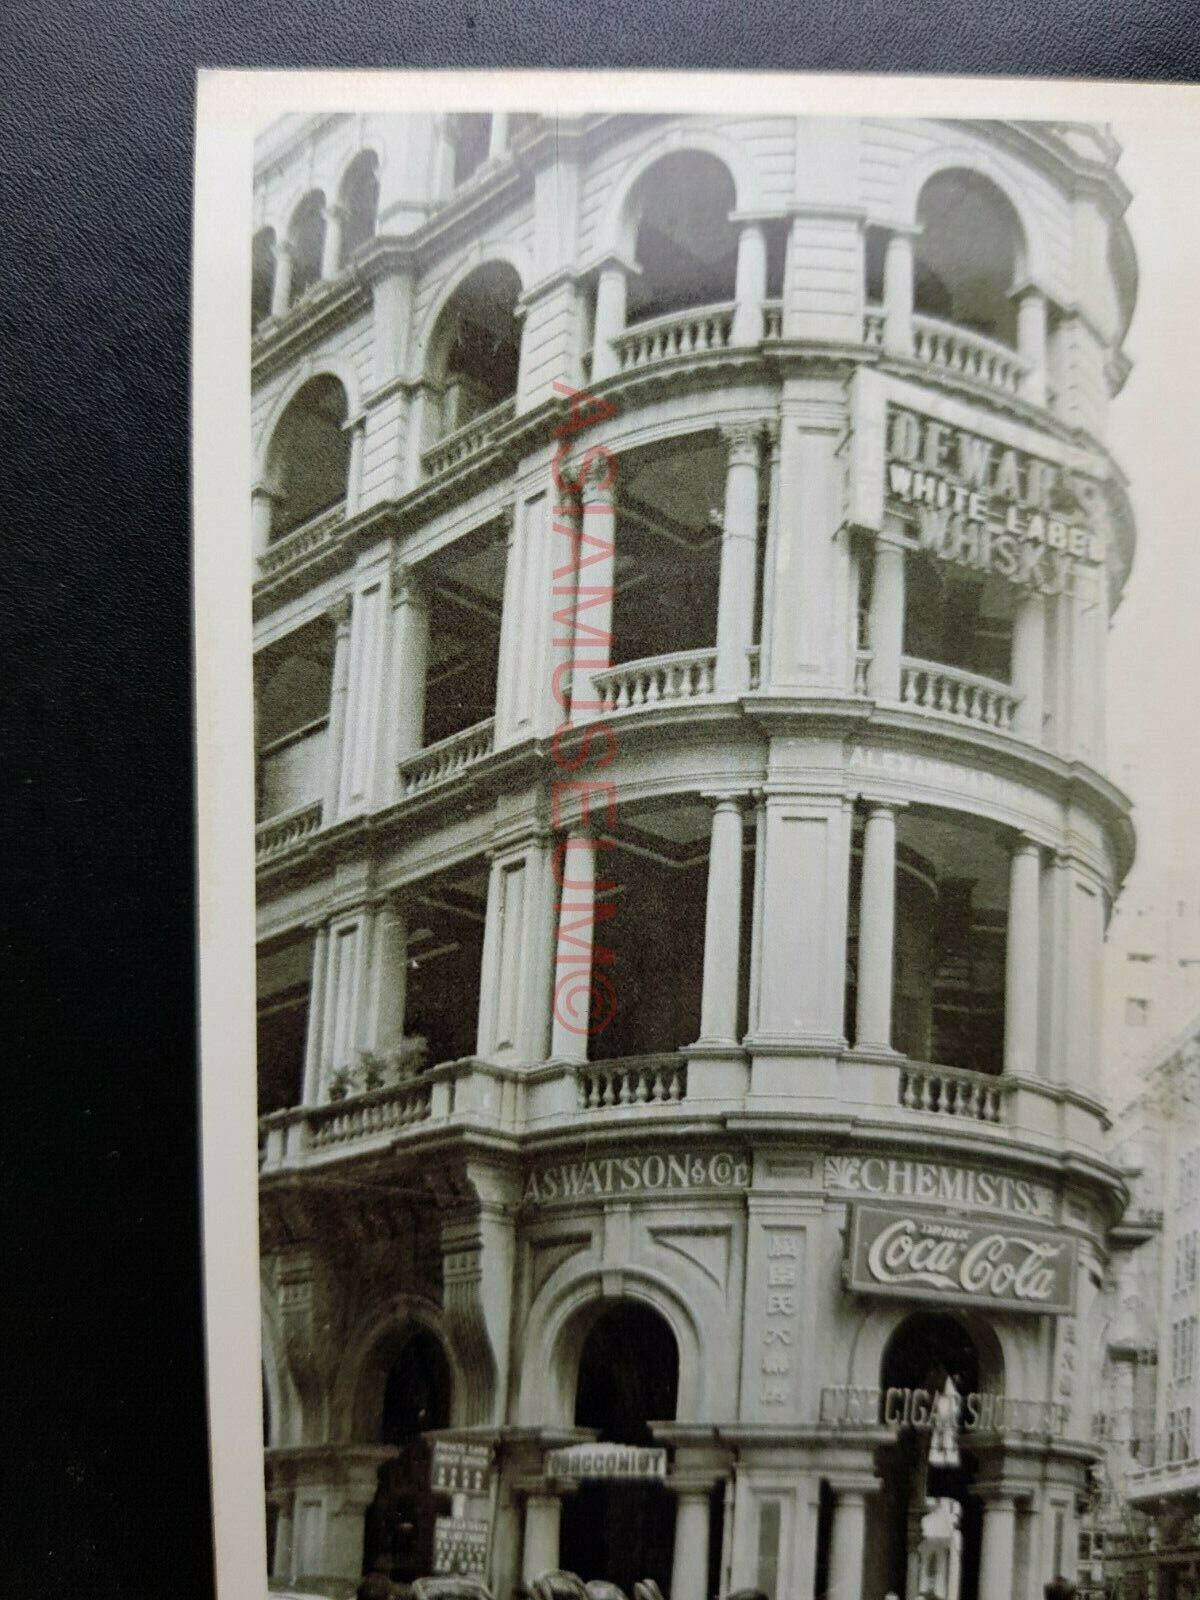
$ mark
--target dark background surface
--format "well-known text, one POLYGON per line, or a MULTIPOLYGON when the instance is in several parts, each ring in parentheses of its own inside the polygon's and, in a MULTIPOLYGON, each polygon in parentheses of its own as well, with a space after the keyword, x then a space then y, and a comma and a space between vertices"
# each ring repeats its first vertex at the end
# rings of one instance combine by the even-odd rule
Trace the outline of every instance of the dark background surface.
POLYGON ((198 1234, 188 522, 188 346, 192 107, 196 66, 618 66, 995 72, 1178 79, 1200 79, 1198 6, 1149 0, 940 5, 898 0, 799 8, 768 0, 415 3, 411 0, 9 0, 0 19, 0 366, 0 505, 6 562, 0 593, 0 638, 10 657, 3 682, 10 882, 3 896, 5 1019, 16 1023, 3 1063, 3 1331, 0 1588, 6 1597, 185 1597, 211 1594, 198 1234))

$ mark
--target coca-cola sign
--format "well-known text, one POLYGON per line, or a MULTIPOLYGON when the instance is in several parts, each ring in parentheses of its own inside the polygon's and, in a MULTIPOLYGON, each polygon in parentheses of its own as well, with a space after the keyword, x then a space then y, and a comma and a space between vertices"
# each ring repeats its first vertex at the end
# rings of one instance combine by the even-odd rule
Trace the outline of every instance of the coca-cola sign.
POLYGON ((854 1292, 982 1306, 1041 1314, 1063 1314, 1073 1310, 1076 1267, 1076 1241, 1057 1232, 999 1222, 964 1221, 910 1209, 854 1206, 848 1245, 847 1284, 854 1292))

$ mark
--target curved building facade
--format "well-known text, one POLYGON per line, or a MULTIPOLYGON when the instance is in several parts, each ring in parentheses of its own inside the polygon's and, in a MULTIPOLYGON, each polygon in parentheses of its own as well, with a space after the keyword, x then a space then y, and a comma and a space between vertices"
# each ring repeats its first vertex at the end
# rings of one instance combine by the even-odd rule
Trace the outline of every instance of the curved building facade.
POLYGON ((1090 125, 728 116, 497 115, 287 118, 259 141, 255 194, 253 378, 262 1248, 269 1544, 275 1580, 350 1591, 365 1570, 480 1569, 498 1597, 557 1567, 696 1600, 755 1584, 779 1600, 923 1593, 943 1555, 965 1600, 1035 1600, 1047 1578, 1073 1572, 1077 1503, 1095 1455, 1086 1385, 1095 1301, 1126 1188, 1106 1156, 1099 1079, 1100 964, 1107 917, 1133 853, 1127 802, 1103 774, 1105 639, 1135 545, 1123 476, 1103 443, 1136 278, 1113 139, 1090 125))

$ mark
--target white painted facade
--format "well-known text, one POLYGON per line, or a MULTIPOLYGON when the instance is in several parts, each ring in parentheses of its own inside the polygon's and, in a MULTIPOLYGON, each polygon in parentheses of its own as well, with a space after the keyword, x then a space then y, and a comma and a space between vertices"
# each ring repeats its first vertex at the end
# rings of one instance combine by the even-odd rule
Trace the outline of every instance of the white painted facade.
POLYGON ((497 1596, 567 1560, 586 1486, 547 1474, 547 1452, 581 1437, 581 1354, 613 1306, 649 1307, 675 1345, 674 1414, 646 1419, 669 1452, 662 1586, 682 1600, 758 1585, 782 1600, 903 1590, 911 1466, 890 1423, 855 1409, 897 1360, 907 1319, 939 1310, 927 1297, 846 1285, 849 1223, 874 1203, 927 1223, 1046 1229, 1077 1258, 1067 1311, 949 1303, 983 1391, 1056 1411, 1052 1430, 983 1429, 963 1473, 965 1595, 1028 1600, 1074 1563, 1076 1503, 1095 1453, 1081 1360, 1126 1184, 1107 1158, 1098 1064, 1105 921, 1133 854, 1128 804, 1103 774, 1105 634, 1134 553, 1122 472, 1104 447, 1104 411, 1122 380, 1134 274, 1114 142, 1098 128, 889 119, 590 117, 562 123, 492 117, 290 118, 263 138, 257 170, 253 385, 264 1334, 272 1575, 354 1588, 384 1509, 381 1484, 404 1406, 387 1379, 420 1332, 445 1366, 444 1427, 494 1449, 488 1577, 497 1596), (1047 552, 1043 587, 1008 581, 1003 540, 1047 552), (921 495, 968 520, 933 553, 921 495), (1001 520, 984 536, 968 503, 973 487, 1001 520), (893 467, 925 475, 907 502, 893 467))

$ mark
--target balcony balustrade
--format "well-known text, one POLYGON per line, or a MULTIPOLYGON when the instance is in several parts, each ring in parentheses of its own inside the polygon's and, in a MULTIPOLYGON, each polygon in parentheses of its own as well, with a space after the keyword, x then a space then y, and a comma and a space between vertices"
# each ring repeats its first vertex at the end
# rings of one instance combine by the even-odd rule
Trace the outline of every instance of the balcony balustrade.
POLYGON ((594 1111, 616 1107, 677 1104, 687 1097, 687 1063, 677 1055, 660 1055, 586 1064, 577 1068, 581 1110, 594 1111))
POLYGON ((397 1132, 429 1119, 432 1108, 432 1084, 417 1078, 412 1082, 313 1109, 308 1113, 308 1139, 310 1148, 318 1151, 381 1134, 397 1132))
POLYGON ((604 712, 617 712, 656 704, 692 700, 711 696, 715 690, 716 649, 703 649, 676 653, 627 663, 590 675, 595 697, 604 712))
POLYGON ((905 706, 1008 732, 1013 730, 1015 713, 1021 698, 1005 683, 957 668, 906 656, 901 663, 901 701, 905 706))
POLYGON ((489 718, 453 734, 400 763, 398 770, 398 791, 401 798, 406 799, 425 792, 461 775, 465 770, 489 756, 494 750, 494 718, 489 718))
POLYGON ((781 301, 766 301, 763 310, 764 323, 763 336, 765 341, 777 340, 782 337, 782 320, 783 314, 781 301))
POLYGON ((971 1121, 996 1124, 1002 1121, 1007 1087, 1003 1079, 983 1074, 907 1061, 900 1069, 898 1086, 899 1102, 905 1109, 971 1121))
POLYGON ((960 326, 922 315, 914 315, 912 320, 915 357, 917 361, 1008 395, 1018 395, 1027 370, 1025 363, 1015 351, 987 337, 960 326))
POLYGON ((675 358, 692 356, 728 349, 731 341, 734 313, 733 304, 723 304, 672 313, 637 324, 623 331, 613 341, 618 373, 623 374, 675 358))
POLYGON ((863 324, 863 343, 871 348, 883 348, 886 315, 882 307, 869 305, 864 309, 863 324))
POLYGON ((267 547, 258 558, 259 572, 263 579, 275 577, 317 554, 335 543, 346 514, 345 502, 340 502, 321 512, 267 547))
POLYGON ((854 672, 854 694, 865 697, 869 692, 869 672, 874 653, 868 649, 860 649, 855 653, 854 672))
POLYGON ((318 831, 322 821, 322 802, 318 800, 299 807, 281 816, 257 825, 255 837, 256 864, 261 866, 286 854, 318 831))
POLYGON ((432 478, 457 467, 492 444, 504 427, 514 419, 516 405, 515 398, 508 398, 439 441, 421 457, 425 476, 432 478))

